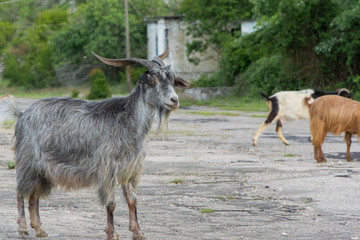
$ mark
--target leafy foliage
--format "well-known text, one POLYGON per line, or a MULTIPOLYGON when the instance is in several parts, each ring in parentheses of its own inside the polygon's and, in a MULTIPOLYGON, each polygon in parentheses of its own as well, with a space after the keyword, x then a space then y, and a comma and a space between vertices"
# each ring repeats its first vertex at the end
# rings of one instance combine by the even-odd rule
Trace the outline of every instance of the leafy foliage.
POLYGON ((0 35, 0 50, 1 50, 6 47, 7 43, 10 41, 13 36, 15 32, 15 25, 8 21, 0 21, 0 30, 1 28, 0 35))
MULTIPOLYGON (((187 45, 187 55, 194 64, 199 63, 195 53, 207 50, 215 51, 220 56, 219 69, 214 75, 201 77, 195 86, 227 86, 236 85, 239 94, 249 93, 254 94, 259 90, 270 93, 280 90, 306 88, 324 88, 347 87, 354 91, 360 90, 360 0, 354 0, 201 0, 164 1, 160 0, 130 0, 129 5, 130 37, 132 56, 146 58, 146 25, 143 19, 170 14, 185 14, 185 20, 190 24, 187 33, 193 37, 194 41, 187 45), (243 35, 239 32, 241 20, 257 19, 258 23, 257 30, 251 34, 243 35)), ((77 84, 88 81, 88 74, 91 69, 100 66, 108 82, 125 82, 124 69, 106 66, 95 59, 89 52, 93 51, 108 58, 125 58, 124 8, 122 1, 114 0, 56 0, 48 1, 28 0, 0 6, 0 58, 4 66, 3 78, 13 86, 20 86, 24 88, 42 88, 48 86, 77 84)), ((143 68, 135 67, 132 72, 134 83, 143 71, 143 68)))
POLYGON ((180 12, 185 14, 185 19, 189 24, 187 32, 195 38, 194 41, 187 45, 187 55, 190 61, 197 63, 198 60, 190 54, 197 52, 202 52, 209 48, 216 52, 220 55, 224 45, 233 38, 231 31, 231 29, 239 25, 239 20, 249 19, 251 15, 252 4, 247 0, 199 0, 195 1, 191 0, 183 0, 180 4, 180 12))
POLYGON ((353 5, 353 7, 342 12, 337 16, 333 20, 330 24, 331 29, 325 39, 315 47, 315 52, 324 56, 328 63, 331 63, 331 70, 341 72, 340 79, 347 79, 346 83, 355 91, 360 89, 359 81, 360 75, 360 4, 360 0, 357 4, 353 5))
POLYGON ((200 76, 200 77, 197 81, 192 84, 192 87, 214 87, 221 86, 219 79, 219 76, 216 74, 215 74, 211 76, 205 75, 200 76))
POLYGON ((360 51, 359 12, 360 1, 356 0, 341 1, 331 0, 298 0, 294 1, 278 0, 273 1, 257 0, 252 0, 254 16, 259 19, 257 31, 245 36, 240 36, 225 45, 220 64, 220 71, 229 84, 235 79, 239 93, 250 92, 254 94, 259 90, 270 93, 280 90, 290 90, 308 87, 324 89, 338 87, 347 87, 354 90, 358 90, 359 62, 360 51))
POLYGON ((30 16, 29 14, 31 7, 38 5, 33 1, 28 1, 22 9, 18 22, 18 25, 12 24, 12 28, 18 27, 12 34, 11 43, 5 46, 4 63, 5 70, 4 68, 3 78, 9 80, 11 86, 22 86, 26 88, 42 88, 52 84, 53 82, 54 72, 52 62, 50 61, 52 52, 48 41, 51 34, 67 22, 67 12, 61 9, 45 10, 37 12, 34 10, 36 14, 30 16), (23 21, 26 21, 30 23, 31 27, 20 29, 23 21))
MULTIPOLYGON (((99 0, 89 1, 79 0, 75 1, 67 0, 40 1, 36 0, 28 0, 17 3, 1 5, 0 10, 0 28, 5 28, 5 31, 0 31, 0 48, 5 67, 3 77, 13 86, 22 86, 28 88, 41 88, 58 84, 76 84, 83 81, 83 77, 88 75, 88 70, 101 63, 91 55, 91 51, 110 58, 120 58, 125 57, 125 49, 124 6, 122 2, 117 0, 99 0)), ((142 58, 146 58, 146 25, 143 18, 157 15, 164 15, 168 10, 165 3, 161 0, 131 0, 129 4, 129 17, 132 55, 142 58)), ((108 78, 113 79, 118 79, 120 69, 101 65, 108 78)))
POLYGON ((240 93, 250 92, 252 96, 253 95, 257 95, 258 91, 262 91, 269 94, 286 89, 300 89, 306 86, 305 85, 304 82, 300 81, 293 76, 288 73, 283 67, 284 66, 283 59, 280 55, 272 55, 269 57, 264 57, 252 63, 242 75, 238 78, 236 82, 237 88, 237 92, 240 93))
POLYGON ((100 99, 107 98, 111 97, 111 93, 109 89, 108 85, 106 81, 106 77, 102 70, 97 68, 98 69, 94 69, 90 72, 89 77, 92 83, 90 93, 87 97, 87 98, 92 100, 96 99, 100 99))

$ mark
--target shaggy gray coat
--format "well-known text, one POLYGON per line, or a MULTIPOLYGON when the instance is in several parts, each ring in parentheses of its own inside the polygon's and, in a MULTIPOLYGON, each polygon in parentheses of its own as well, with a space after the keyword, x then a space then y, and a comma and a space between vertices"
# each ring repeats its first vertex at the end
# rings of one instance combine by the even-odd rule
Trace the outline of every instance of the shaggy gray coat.
MULTIPOLYGON (((102 204, 107 205, 113 200, 116 181, 122 185, 127 185, 130 180, 135 187, 142 167, 142 161, 145 156, 144 139, 151 127, 156 112, 156 108, 149 105, 146 101, 144 85, 139 85, 131 95, 125 98, 121 98, 106 100, 97 103, 67 98, 49 98, 38 101, 19 116, 16 126, 16 135, 15 147, 17 174, 17 189, 23 196, 27 196, 36 190, 41 197, 50 194, 52 187, 59 185, 67 190, 86 187, 96 184, 98 188, 99 198, 102 204), (34 186, 34 178, 39 185, 34 186)), ((167 112, 160 108, 160 112, 167 112)))

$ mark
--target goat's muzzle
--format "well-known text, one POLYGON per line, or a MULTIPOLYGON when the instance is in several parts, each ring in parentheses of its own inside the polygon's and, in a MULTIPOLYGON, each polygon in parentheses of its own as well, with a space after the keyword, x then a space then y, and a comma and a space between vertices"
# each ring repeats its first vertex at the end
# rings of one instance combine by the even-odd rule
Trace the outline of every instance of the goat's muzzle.
POLYGON ((178 98, 177 96, 172 96, 174 97, 171 97, 169 101, 166 103, 165 104, 165 105, 167 109, 173 111, 171 110, 175 110, 179 107, 179 103, 178 98))

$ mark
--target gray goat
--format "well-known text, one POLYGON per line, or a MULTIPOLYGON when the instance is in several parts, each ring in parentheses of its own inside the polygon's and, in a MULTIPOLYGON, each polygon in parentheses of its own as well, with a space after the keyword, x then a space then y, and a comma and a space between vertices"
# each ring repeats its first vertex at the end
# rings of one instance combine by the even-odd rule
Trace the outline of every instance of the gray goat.
POLYGON ((151 61, 137 58, 117 59, 107 59, 94 54, 100 60, 106 64, 118 67, 138 63, 146 67, 147 71, 141 76, 136 87, 130 95, 124 98, 117 98, 94 102, 69 98, 47 98, 38 101, 22 113, 14 104, 11 108, 13 116, 17 118, 15 130, 15 143, 17 194, 18 221, 19 226, 18 231, 21 236, 28 235, 24 206, 24 199, 28 197, 29 203, 30 226, 35 229, 36 237, 47 237, 46 233, 41 226, 39 214, 39 198, 48 196, 53 188, 58 186, 65 190, 78 189, 96 185, 101 204, 106 206, 107 212, 107 239, 120 239, 114 228, 113 214, 115 207, 114 197, 116 183, 120 184, 127 202, 129 210, 129 228, 135 240, 146 239, 140 230, 137 218, 135 189, 138 183, 145 152, 144 140, 151 127, 155 115, 158 114, 158 131, 167 122, 170 112, 178 108, 179 104, 178 97, 174 90, 174 86, 185 88, 191 87, 189 83, 175 76, 174 72, 161 61, 167 56, 167 52, 155 58, 151 61))

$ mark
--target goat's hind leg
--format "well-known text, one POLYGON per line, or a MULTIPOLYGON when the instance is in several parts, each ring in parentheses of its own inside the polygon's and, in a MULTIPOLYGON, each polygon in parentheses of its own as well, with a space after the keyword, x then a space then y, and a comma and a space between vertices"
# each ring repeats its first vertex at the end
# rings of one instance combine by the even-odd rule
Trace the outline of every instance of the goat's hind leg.
POLYGON ((276 127, 276 131, 280 139, 285 145, 289 145, 289 143, 283 135, 282 132, 282 125, 283 125, 281 120, 279 118, 277 121, 276 127))
POLYGON ((348 132, 346 132, 345 135, 345 139, 347 146, 346 155, 345 155, 348 162, 352 162, 353 161, 353 157, 352 159, 350 152, 350 147, 352 142, 351 137, 352 137, 352 133, 348 132))
POLYGON ((113 215, 115 208, 116 204, 112 202, 106 206, 107 212, 107 227, 105 231, 106 231, 107 235, 107 240, 120 240, 120 238, 116 231, 115 232, 114 223, 113 215))
POLYGON ((27 226, 26 221, 24 206, 24 198, 22 194, 18 192, 17 195, 17 201, 18 217, 17 222, 19 226, 18 227, 18 232, 22 237, 26 235, 29 235, 27 226))
POLYGON ((135 192, 135 188, 133 184, 129 183, 125 186, 123 186, 123 191, 127 201, 129 210, 129 230, 133 232, 133 240, 146 240, 145 236, 141 233, 140 228, 138 223, 137 212, 137 208, 136 206, 137 202, 135 192))
POLYGON ((48 236, 44 230, 42 228, 40 220, 39 209, 39 196, 37 193, 33 192, 30 196, 29 201, 29 208, 30 222, 30 226, 35 230, 36 236, 37 237, 39 238, 46 237, 48 236))
POLYGON ((115 198, 114 186, 113 184, 109 184, 106 186, 102 184, 99 187, 98 192, 100 200, 100 202, 104 205, 106 205, 107 215, 107 226, 105 230, 107 234, 107 240, 120 240, 120 238, 115 229, 114 222, 114 213, 116 205, 114 202, 115 198), (111 189, 110 191, 106 191, 105 189, 111 189))

